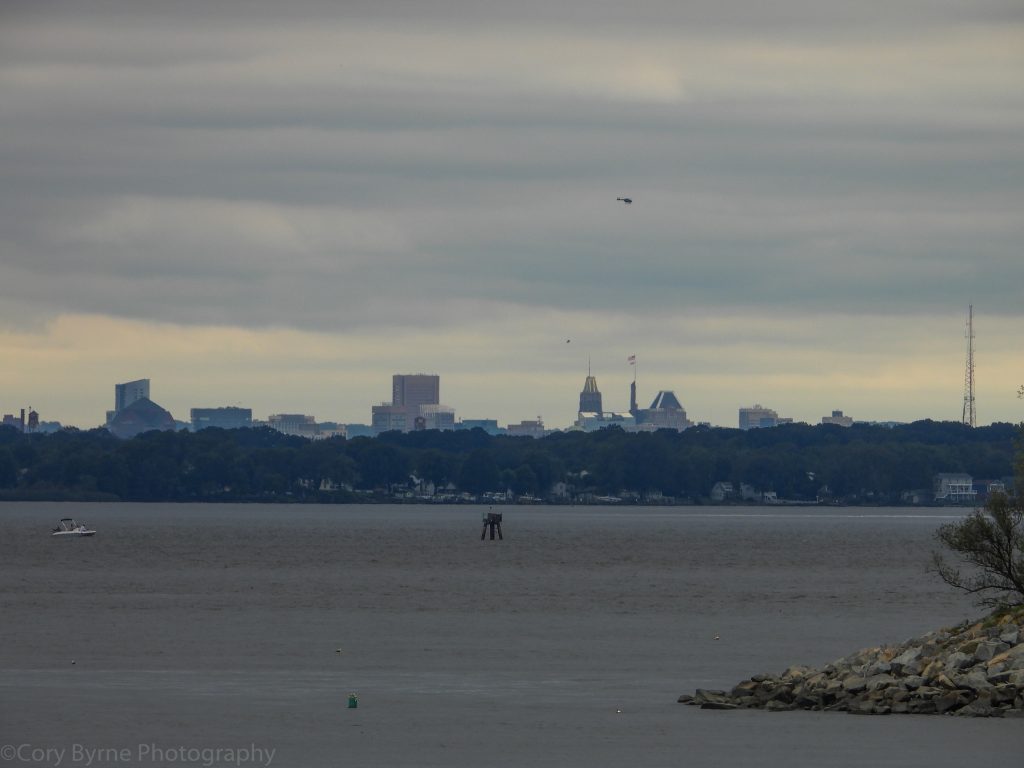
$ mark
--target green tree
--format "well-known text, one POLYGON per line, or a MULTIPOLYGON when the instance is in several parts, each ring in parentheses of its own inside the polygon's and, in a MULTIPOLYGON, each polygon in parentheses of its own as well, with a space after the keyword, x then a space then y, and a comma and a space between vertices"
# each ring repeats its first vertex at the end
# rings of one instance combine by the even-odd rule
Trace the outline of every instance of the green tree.
POLYGON ((514 492, 518 495, 528 494, 533 495, 537 493, 538 487, 538 480, 536 474, 529 465, 523 464, 518 467, 514 472, 514 478, 511 486, 514 492))
MULTIPOLYGON (((954 552, 973 569, 965 575, 954 565, 948 564, 940 553, 934 553, 934 566, 940 577, 948 584, 978 597, 980 604, 988 606, 1024 605, 1024 431, 1019 438, 1021 444, 1015 459, 1014 496, 998 493, 991 495, 983 510, 977 510, 965 519, 941 526, 936 533, 938 541, 954 552)), ((1024 397, 1024 386, 1019 393, 1024 397)))
POLYGON ((463 463, 459 476, 459 486, 464 490, 474 494, 498 490, 499 480, 499 472, 497 464, 491 452, 485 449, 477 449, 472 451, 463 463))
POLYGON ((17 482, 18 470, 16 462, 13 454, 9 448, 4 447, 0 449, 0 488, 11 488, 15 486, 17 482))
POLYGON ((417 476, 424 480, 434 483, 436 487, 440 488, 455 477, 456 469, 456 462, 453 455, 434 449, 427 449, 419 454, 415 462, 417 476))
POLYGON ((933 554, 935 568, 938 574, 947 584, 979 597, 979 604, 989 606, 1024 605, 1024 510, 1018 497, 1012 498, 1002 494, 994 494, 983 511, 979 509, 963 520, 941 526, 936 533, 939 542, 952 551, 973 568, 967 575, 955 566, 948 564, 940 553, 933 554))

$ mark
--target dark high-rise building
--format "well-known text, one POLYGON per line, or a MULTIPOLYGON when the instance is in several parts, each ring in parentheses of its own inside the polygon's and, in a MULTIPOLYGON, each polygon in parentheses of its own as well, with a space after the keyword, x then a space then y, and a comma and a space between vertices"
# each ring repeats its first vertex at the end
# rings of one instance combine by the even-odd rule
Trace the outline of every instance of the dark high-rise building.
POLYGON ((601 392, 597 388, 596 378, 588 373, 583 389, 580 394, 579 401, 579 413, 603 413, 601 392))
POLYGON ((394 374, 393 379, 393 391, 392 406, 417 407, 421 405, 435 405, 440 404, 439 393, 439 376, 424 374, 394 374))

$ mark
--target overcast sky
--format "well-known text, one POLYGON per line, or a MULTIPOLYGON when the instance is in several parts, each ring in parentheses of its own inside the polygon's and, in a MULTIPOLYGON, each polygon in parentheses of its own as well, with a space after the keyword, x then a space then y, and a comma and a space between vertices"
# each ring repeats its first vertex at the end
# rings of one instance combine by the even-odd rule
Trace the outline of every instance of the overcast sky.
POLYGON ((0 11, 0 413, 33 405, 43 418, 88 427, 102 423, 117 381, 149 377, 154 400, 185 421, 192 406, 244 405, 259 416, 302 411, 323 420, 369 422, 371 405, 389 399, 392 373, 440 373, 442 399, 462 418, 496 418, 503 424, 541 416, 549 427, 572 423, 589 361, 609 410, 627 410, 634 353, 642 407, 661 389, 674 390, 692 419, 735 427, 738 407, 759 403, 813 424, 836 408, 862 420, 960 419, 963 401, 968 304, 974 305, 978 423, 1022 420, 1024 369, 1024 5, 1018 0, 775 0, 606 1, 352 0, 313 2, 2 2, 0 11))

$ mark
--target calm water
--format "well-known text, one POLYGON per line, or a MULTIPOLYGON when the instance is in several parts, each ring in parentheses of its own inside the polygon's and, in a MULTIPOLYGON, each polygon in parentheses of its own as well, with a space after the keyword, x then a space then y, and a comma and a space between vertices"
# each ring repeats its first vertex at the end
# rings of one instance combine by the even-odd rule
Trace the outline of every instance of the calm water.
POLYGON ((759 671, 778 672, 793 663, 822 664, 865 646, 900 640, 981 613, 927 572, 934 529, 961 512, 883 509, 637 508, 505 508, 505 541, 480 541, 480 507, 456 507, 0 504, 0 743, 21 750, 0 755, 0 765, 262 765, 293 766, 744 766, 963 766, 985 761, 1016 766, 1024 744, 1022 722, 930 717, 856 717, 842 714, 703 711, 674 703, 679 694, 700 687, 727 687, 759 671), (99 530, 93 539, 52 540, 48 529, 62 516, 75 516, 99 530), (349 693, 358 694, 358 709, 346 707, 349 693))

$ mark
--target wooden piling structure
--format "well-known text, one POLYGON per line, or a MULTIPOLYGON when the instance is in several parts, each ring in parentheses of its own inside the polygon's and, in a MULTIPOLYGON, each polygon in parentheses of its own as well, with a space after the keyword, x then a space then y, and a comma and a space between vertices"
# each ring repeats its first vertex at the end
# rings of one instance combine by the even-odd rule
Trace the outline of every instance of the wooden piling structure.
POLYGON ((483 527, 480 540, 484 540, 489 529, 490 532, 490 540, 494 540, 496 531, 499 540, 503 540, 501 524, 502 518, 502 513, 486 512, 483 516, 483 527))

